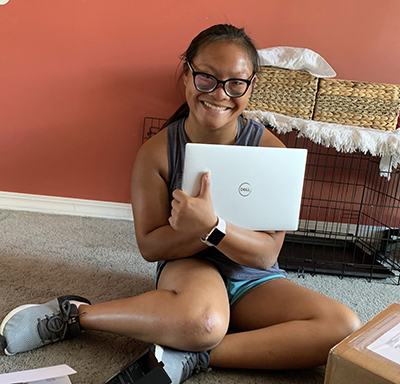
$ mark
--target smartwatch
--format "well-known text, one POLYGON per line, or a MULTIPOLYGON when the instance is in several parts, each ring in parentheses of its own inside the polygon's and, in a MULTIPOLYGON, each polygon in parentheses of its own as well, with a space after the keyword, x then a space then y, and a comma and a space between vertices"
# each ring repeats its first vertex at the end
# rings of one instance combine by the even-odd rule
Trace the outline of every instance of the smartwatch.
POLYGON ((221 218, 217 216, 218 220, 217 224, 204 238, 202 237, 200 238, 202 242, 209 246, 217 246, 221 241, 224 237, 226 233, 226 221, 221 218))

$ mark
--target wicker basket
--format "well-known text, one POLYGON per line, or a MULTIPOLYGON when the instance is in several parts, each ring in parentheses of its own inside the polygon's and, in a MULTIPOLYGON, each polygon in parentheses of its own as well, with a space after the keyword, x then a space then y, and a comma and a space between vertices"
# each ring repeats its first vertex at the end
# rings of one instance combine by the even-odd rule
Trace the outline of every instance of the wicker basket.
POLYGON ((331 123, 348 125, 371 128, 376 128, 382 130, 395 130, 400 108, 400 86, 398 85, 330 79, 320 79, 319 84, 314 113, 313 120, 331 123))
POLYGON ((273 112, 304 119, 312 119, 318 85, 318 79, 306 72, 300 71, 266 67, 261 67, 250 99, 246 110, 257 110, 273 112))

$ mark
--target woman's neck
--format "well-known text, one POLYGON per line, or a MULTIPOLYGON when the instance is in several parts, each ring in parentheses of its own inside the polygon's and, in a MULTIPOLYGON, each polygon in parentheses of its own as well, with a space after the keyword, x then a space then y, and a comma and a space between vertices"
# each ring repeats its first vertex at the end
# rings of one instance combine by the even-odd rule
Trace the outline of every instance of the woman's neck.
POLYGON ((191 120, 189 115, 185 122, 185 131, 188 141, 194 143, 217 144, 230 145, 235 143, 237 138, 238 132, 238 118, 234 123, 229 126, 217 128, 212 128, 204 127, 191 120))

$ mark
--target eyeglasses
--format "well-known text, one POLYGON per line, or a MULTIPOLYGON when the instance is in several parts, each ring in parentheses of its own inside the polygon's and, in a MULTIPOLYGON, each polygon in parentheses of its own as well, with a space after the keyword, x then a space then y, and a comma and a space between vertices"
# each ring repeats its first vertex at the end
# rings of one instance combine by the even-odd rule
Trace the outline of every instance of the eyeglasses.
POLYGON ((219 84, 222 84, 224 90, 227 95, 232 98, 238 98, 243 96, 247 91, 249 87, 255 78, 255 74, 253 74, 250 80, 244 79, 240 79, 234 78, 223 81, 219 80, 214 76, 206 73, 194 71, 190 63, 187 60, 187 64, 193 76, 194 85, 197 90, 201 92, 207 93, 211 93, 217 88, 219 84))

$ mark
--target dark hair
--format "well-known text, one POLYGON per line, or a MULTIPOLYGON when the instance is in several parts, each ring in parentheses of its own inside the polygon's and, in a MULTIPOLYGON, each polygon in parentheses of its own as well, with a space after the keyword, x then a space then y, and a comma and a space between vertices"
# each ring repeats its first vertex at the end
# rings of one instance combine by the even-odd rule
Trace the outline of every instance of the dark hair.
MULTIPOLYGON (((191 42, 188 48, 180 57, 184 65, 187 62, 192 62, 201 49, 215 42, 224 41, 234 42, 243 48, 247 52, 252 63, 253 73, 257 73, 259 65, 259 59, 257 49, 251 38, 245 33, 244 28, 238 28, 229 24, 218 24, 208 28, 199 33, 191 42)), ((184 117, 188 117, 189 113, 189 107, 186 101, 163 125, 162 128, 164 128, 170 124, 184 117)), ((179 79, 181 79, 187 68, 183 65, 179 79)))

